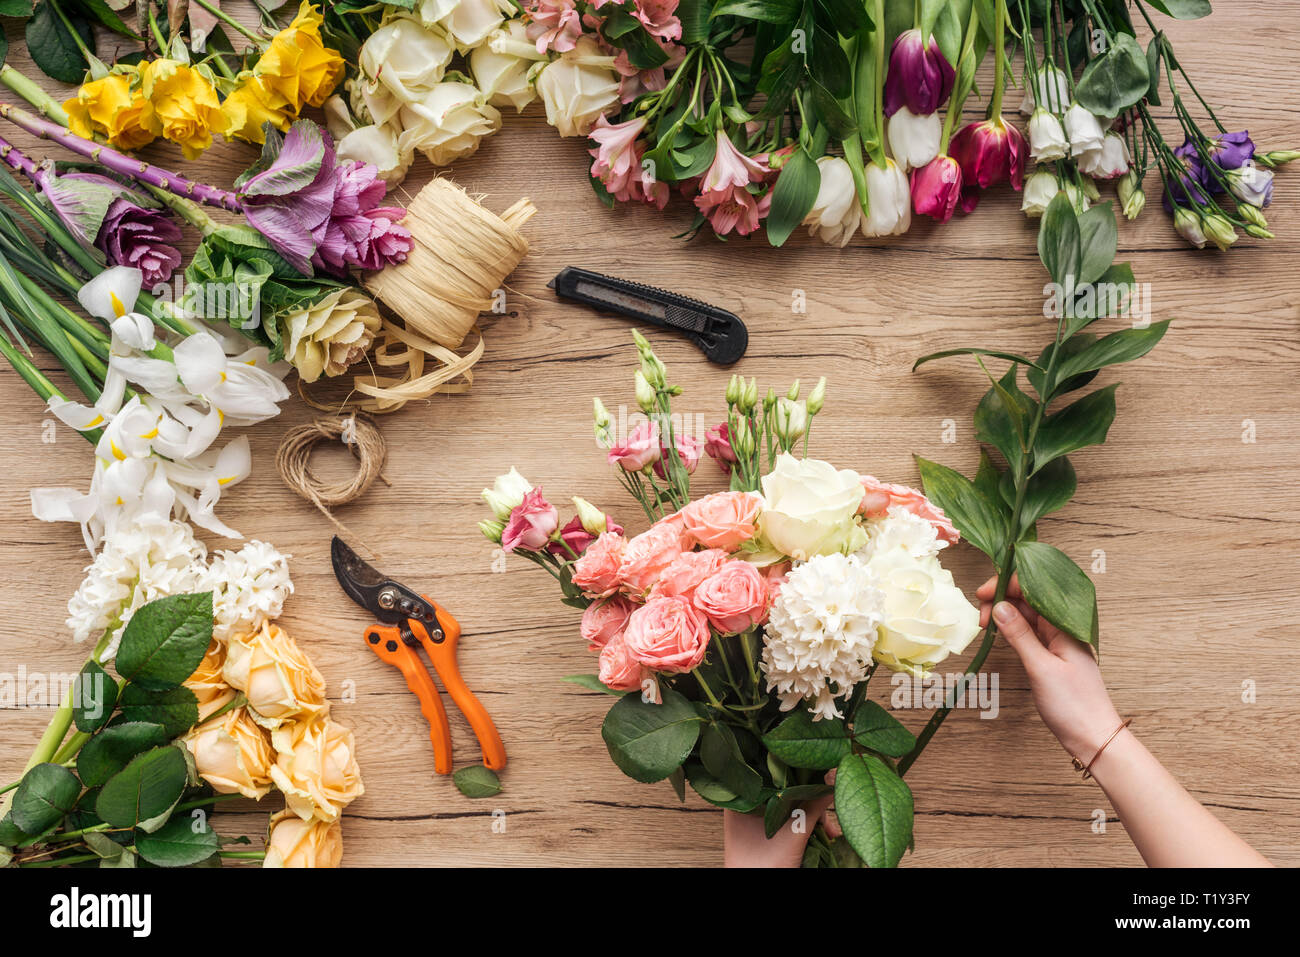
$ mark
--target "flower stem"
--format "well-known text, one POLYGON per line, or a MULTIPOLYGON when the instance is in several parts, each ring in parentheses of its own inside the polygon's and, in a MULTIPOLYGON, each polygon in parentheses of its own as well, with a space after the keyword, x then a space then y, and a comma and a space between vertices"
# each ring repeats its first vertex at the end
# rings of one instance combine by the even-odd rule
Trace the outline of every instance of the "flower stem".
POLYGON ((204 0, 192 0, 195 4, 211 14, 256 44, 260 50, 265 41, 262 37, 216 6, 204 0))
POLYGON ((66 127, 68 123, 68 117, 62 106, 38 85, 10 65, 7 64, 0 68, 0 81, 41 113, 47 119, 66 127))

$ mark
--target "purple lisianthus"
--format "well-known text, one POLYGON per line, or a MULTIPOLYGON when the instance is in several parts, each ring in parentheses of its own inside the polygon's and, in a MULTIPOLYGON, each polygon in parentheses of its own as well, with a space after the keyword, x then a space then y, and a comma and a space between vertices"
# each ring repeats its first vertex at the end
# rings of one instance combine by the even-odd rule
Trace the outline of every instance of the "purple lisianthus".
POLYGON ((1239 168, 1254 158, 1255 146, 1246 130, 1223 134, 1215 143, 1210 153, 1212 161, 1221 169, 1225 171, 1239 168))
POLYGON ((1172 213, 1175 205, 1185 207, 1193 207, 1208 203, 1211 177, 1195 143, 1188 140, 1172 152, 1185 164, 1186 169, 1173 180, 1168 182, 1168 188, 1162 197, 1162 204, 1167 212, 1172 213))
POLYGON ((137 267, 143 274, 145 288, 167 282, 176 268, 180 266, 182 258, 175 244, 182 240, 182 232, 179 226, 165 211, 141 207, 124 198, 118 198, 110 206, 95 241, 95 246, 104 252, 110 265, 137 267))
POLYGON ((919 116, 933 114, 946 101, 952 90, 955 79, 955 72, 932 37, 925 43, 918 28, 902 32, 894 42, 891 51, 884 92, 884 113, 891 118, 904 105, 912 113, 919 116))

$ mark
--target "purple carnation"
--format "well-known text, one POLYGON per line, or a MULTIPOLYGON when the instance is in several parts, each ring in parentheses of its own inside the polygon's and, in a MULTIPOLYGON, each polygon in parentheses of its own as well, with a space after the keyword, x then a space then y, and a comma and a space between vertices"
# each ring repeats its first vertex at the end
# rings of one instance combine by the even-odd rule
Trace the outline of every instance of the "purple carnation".
POLYGON ((176 268, 181 264, 182 258, 175 244, 182 240, 182 231, 172 218, 163 211, 143 208, 126 199, 117 198, 110 206, 95 241, 95 246, 105 253, 110 265, 122 265, 137 268, 143 273, 145 288, 167 282, 176 268))

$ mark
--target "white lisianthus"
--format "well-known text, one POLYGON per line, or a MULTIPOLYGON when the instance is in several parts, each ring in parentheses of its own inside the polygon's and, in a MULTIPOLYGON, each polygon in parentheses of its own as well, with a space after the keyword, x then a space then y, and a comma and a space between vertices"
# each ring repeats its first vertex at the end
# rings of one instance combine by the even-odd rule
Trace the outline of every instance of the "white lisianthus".
POLYGON ((402 131, 398 137, 398 151, 419 150, 436 166, 446 166, 475 152, 483 138, 497 131, 502 123, 499 110, 489 104, 484 94, 472 84, 447 80, 437 85, 422 102, 405 105, 398 115, 402 131))
POLYGON ((469 56, 470 68, 476 83, 495 107, 513 106, 519 113, 536 98, 537 92, 529 80, 529 73, 535 62, 546 59, 527 38, 525 25, 522 20, 511 20, 488 37, 487 41, 474 49, 469 56))
POLYGON ((1061 119, 1056 115, 1039 107, 1030 117, 1028 128, 1031 158, 1038 162, 1047 162, 1066 158, 1068 153, 1069 145, 1061 119))
POLYGON ((884 610, 873 652, 874 659, 892 670, 919 675, 953 654, 962 654, 979 631, 979 612, 954 583, 951 575, 934 556, 918 556, 902 546, 885 550, 875 550, 867 566, 884 595, 884 610))
POLYGON ((1101 123, 1096 116, 1076 102, 1072 102, 1064 115, 1063 124, 1071 155, 1077 157, 1103 147, 1104 133, 1101 123))
POLYGON ((1118 133, 1106 132, 1101 149, 1086 153, 1079 157, 1079 170, 1086 175, 1102 179, 1114 179, 1127 173, 1131 165, 1131 157, 1125 140, 1118 133))
POLYGON ((1021 210, 1030 218, 1040 218, 1061 188, 1059 181, 1055 173, 1045 169, 1041 169, 1027 178, 1024 185, 1021 210))
POLYGON ((382 26, 370 36, 362 46, 358 56, 358 66, 362 76, 359 89, 372 121, 380 125, 392 121, 403 106, 424 99, 443 79, 454 52, 452 44, 440 31, 426 27, 417 18, 399 13, 387 18, 382 26))
POLYGON ((223 550, 216 552, 200 577, 198 591, 212 591, 214 616, 213 638, 224 644, 234 634, 258 630, 263 622, 278 618, 282 611, 284 602, 294 590, 288 567, 288 557, 267 543, 253 539, 238 550, 223 550))
POLYGON ((599 117, 618 105, 620 97, 621 83, 615 65, 615 58, 604 54, 594 40, 585 35, 580 37, 574 49, 561 54, 557 59, 534 68, 532 80, 546 108, 547 122, 563 136, 586 136, 599 117))
POLYGON ((1040 68, 1027 88, 1019 109, 1022 114, 1030 115, 1038 106, 1056 114, 1063 111, 1070 99, 1067 78, 1064 71, 1052 65, 1045 65, 1040 68))
POLYGON ((816 556, 791 570, 774 601, 764 635, 761 663, 768 690, 778 695, 782 712, 791 710, 808 699, 815 719, 841 717, 835 698, 848 698, 856 685, 866 677, 877 640, 877 629, 885 615, 885 596, 873 572, 855 556, 837 554, 816 556))
POLYGON ((533 487, 513 466, 509 472, 498 476, 492 488, 482 489, 481 497, 491 509, 495 518, 500 521, 506 521, 513 510, 521 504, 525 496, 533 487))
POLYGON ((1268 206, 1272 199, 1274 171, 1258 166, 1253 160, 1248 160, 1241 167, 1226 172, 1228 187, 1234 196, 1243 203, 1260 208, 1268 206))
POLYGON ((844 248, 856 233, 861 222, 862 216, 852 172, 847 161, 839 157, 823 156, 816 161, 821 175, 818 193, 811 210, 802 223, 808 226, 810 235, 828 244, 844 248))
POLYGON ((481 45, 493 31, 501 25, 506 16, 518 13, 515 5, 509 0, 421 0, 418 10, 421 19, 427 26, 438 25, 454 40, 460 53, 464 53, 481 45))
POLYGON ((813 459, 800 460, 789 454, 780 454, 773 471, 761 479, 764 504, 758 520, 758 529, 764 544, 794 559, 806 560, 815 555, 855 551, 865 543, 867 536, 855 518, 863 497, 861 477, 851 470, 837 470, 827 462, 813 459))
POLYGON ((890 506, 884 518, 866 522, 864 527, 867 537, 867 544, 855 554, 864 561, 869 562, 872 556, 898 549, 919 558, 934 558, 948 545, 947 541, 940 539, 933 523, 901 506, 890 506))
POLYGON ((870 162, 865 169, 865 177, 868 196, 868 213, 863 217, 862 232, 868 238, 905 233, 911 226, 912 204, 908 178, 903 168, 891 159, 887 159, 885 168, 870 162))
POLYGON ((1205 232, 1204 225, 1199 215, 1192 211, 1183 207, 1176 207, 1174 215, 1174 223, 1176 231, 1188 242, 1199 249, 1204 248, 1208 240, 1205 232))
POLYGON ((926 115, 917 116, 904 106, 886 121, 887 137, 894 158, 904 174, 911 169, 923 167, 938 156, 942 134, 943 117, 939 111, 926 115))

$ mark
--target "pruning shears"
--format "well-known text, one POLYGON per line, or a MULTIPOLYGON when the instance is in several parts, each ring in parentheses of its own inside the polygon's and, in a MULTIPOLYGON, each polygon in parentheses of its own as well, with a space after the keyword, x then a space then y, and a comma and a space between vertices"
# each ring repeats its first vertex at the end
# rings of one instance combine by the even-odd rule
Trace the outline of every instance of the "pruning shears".
POLYGON ((484 766, 496 771, 505 767, 507 760, 502 740, 490 716, 461 677, 456 659, 461 627, 454 617, 436 602, 379 573, 335 535, 330 549, 335 576, 348 596, 375 616, 378 622, 364 631, 365 644, 382 660, 398 668, 420 703, 421 711, 429 724, 437 774, 449 774, 452 770, 452 746, 447 715, 435 683, 418 651, 422 646, 448 694, 465 715, 481 746, 484 766))

